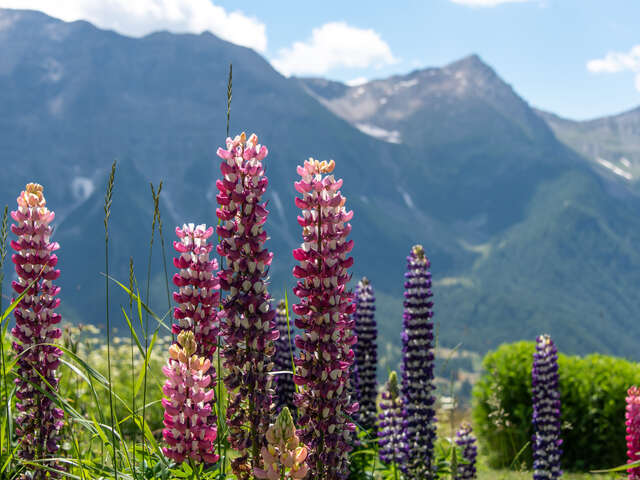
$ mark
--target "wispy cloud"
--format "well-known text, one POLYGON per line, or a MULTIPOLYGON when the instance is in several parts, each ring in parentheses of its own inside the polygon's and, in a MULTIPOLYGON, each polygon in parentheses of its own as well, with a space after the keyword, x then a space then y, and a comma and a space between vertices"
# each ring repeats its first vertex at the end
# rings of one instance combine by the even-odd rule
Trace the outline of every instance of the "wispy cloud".
POLYGON ((138 37, 159 30, 166 30, 177 33, 198 33, 209 31, 228 41, 264 52, 267 46, 266 29, 264 23, 239 11, 230 12, 208 0, 22 0, 0 0, 0 7, 38 10, 66 21, 86 20, 101 28, 112 29, 124 35, 138 37))
POLYGON ((608 52, 603 58, 591 60, 587 62, 587 69, 594 73, 617 73, 627 71, 635 73, 635 87, 640 92, 640 44, 631 48, 629 52, 608 52))
POLYGON ((322 75, 333 69, 342 67, 353 68, 379 67, 397 62, 389 46, 373 29, 362 29, 351 26, 344 22, 331 22, 314 29, 310 38, 304 42, 294 42, 292 46, 280 50, 272 62, 275 68, 285 75, 300 74, 322 75))
POLYGON ((522 3, 534 1, 535 0, 450 0, 451 2, 472 7, 493 7, 497 6, 501 4, 512 3, 522 3))

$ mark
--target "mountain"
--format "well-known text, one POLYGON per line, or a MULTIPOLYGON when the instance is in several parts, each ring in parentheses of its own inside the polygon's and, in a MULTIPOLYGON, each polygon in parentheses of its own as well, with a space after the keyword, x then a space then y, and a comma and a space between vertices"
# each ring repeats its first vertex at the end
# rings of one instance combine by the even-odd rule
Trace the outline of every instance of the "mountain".
MULTIPOLYGON (((164 180, 162 211, 169 250, 175 225, 190 222, 215 224, 215 180, 220 177, 216 147, 224 144, 226 117, 226 89, 229 64, 233 62, 233 94, 230 133, 256 132, 271 151, 266 160, 271 214, 267 229, 276 258, 271 270, 273 296, 283 298, 285 286, 291 286, 292 249, 298 246, 300 234, 294 201, 295 167, 308 157, 337 159, 336 174, 344 178, 349 205, 357 212, 354 222, 355 257, 364 259, 354 270, 356 277, 367 274, 382 285, 388 277, 402 283, 403 260, 412 243, 434 230, 433 254, 448 259, 465 257, 461 247, 449 244, 447 229, 425 214, 417 216, 406 206, 405 195, 416 195, 403 170, 417 162, 408 149, 372 139, 330 112, 296 83, 278 74, 264 59, 251 50, 225 42, 212 35, 177 35, 161 32, 135 40, 79 22, 66 23, 33 11, 0 10, 0 47, 3 52, 0 68, 0 150, 5 168, 0 200, 11 205, 26 181, 36 180, 43 184, 50 206, 58 212, 63 291, 74 292, 62 302, 70 317, 99 323, 103 317, 103 301, 96 297, 104 282, 102 209, 106 176, 114 158, 119 160, 111 220, 113 273, 118 278, 126 280, 129 256, 133 256, 141 285, 145 284, 152 204, 148 182, 164 180), (401 231, 389 225, 390 218, 403 227, 401 231)), ((164 286, 157 289, 158 308, 166 309, 164 286)), ((156 261, 152 276, 163 275, 156 261)))
POLYGON ((563 118, 552 113, 537 110, 538 115, 545 120, 558 138, 583 156, 589 161, 594 170, 608 179, 625 186, 635 192, 640 192, 638 181, 640 177, 640 107, 620 114, 587 121, 575 121, 563 118))
MULTIPOLYGON (((106 177, 114 159, 118 160, 110 227, 110 273, 126 283, 129 257, 133 257, 139 286, 145 291, 153 206, 148 182, 165 181, 160 203, 167 257, 171 255, 174 226, 187 222, 215 224, 215 183, 219 173, 215 149, 224 143, 226 124, 226 90, 228 66, 233 61, 231 133, 256 132, 271 152, 265 161, 269 178, 269 247, 275 252, 270 293, 277 298, 291 295, 292 250, 301 239, 294 204, 295 166, 310 156, 335 159, 349 207, 353 209, 354 277, 369 276, 377 291, 383 365, 394 368, 399 356, 404 260, 412 244, 423 243, 432 262, 440 344, 484 352, 504 341, 533 337, 547 330, 567 353, 603 352, 636 357, 640 328, 632 323, 639 306, 635 298, 640 227, 634 216, 639 198, 615 191, 577 152, 558 140, 546 121, 476 55, 440 68, 430 68, 353 87, 320 79, 284 78, 254 51, 225 42, 211 34, 181 35, 159 32, 134 40, 83 22, 63 22, 33 11, 0 10, 0 157, 5 172, 0 178, 0 204, 12 204, 27 180, 43 183, 50 208, 58 212, 56 238, 59 242, 63 307, 67 319, 102 324, 104 316, 104 245, 103 206, 106 177)), ((159 239, 156 234, 151 265, 152 305, 162 315, 168 309, 159 239)), ((112 293, 112 319, 122 327, 118 312, 125 298, 112 293)))
POLYGON ((553 177, 561 170, 579 162, 576 155, 557 142, 549 127, 510 86, 475 54, 441 68, 430 68, 342 89, 331 83, 317 79, 299 79, 300 83, 315 97, 331 110, 364 132, 392 143, 409 146, 423 161, 418 183, 428 183, 425 201, 432 205, 447 197, 446 205, 440 205, 438 210, 441 220, 448 221, 452 219, 472 225, 483 238, 500 230, 521 218, 537 182, 553 177), (466 193, 450 195, 453 186, 466 193))
MULTIPOLYGON (((446 271, 449 276, 436 280, 436 301, 441 339, 450 344, 456 339, 465 347, 483 351, 516 337, 533 338, 542 332, 550 332, 568 352, 602 351, 637 358, 632 346, 638 337, 632 319, 640 307, 631 288, 636 284, 640 249, 632 247, 640 229, 634 213, 639 203, 592 169, 576 142, 568 142, 558 124, 548 119, 558 117, 536 111, 475 54, 441 68, 430 68, 350 87, 318 78, 296 79, 325 106, 367 134, 397 145, 406 145, 424 160, 422 174, 415 177, 427 191, 422 204, 444 223, 456 227, 456 237, 451 239, 477 255, 469 265, 446 271)), ((638 117, 631 112, 621 118, 597 120, 589 123, 627 147, 638 117)), ((595 137, 590 134, 575 137, 585 142, 595 137)), ((628 159, 634 158, 631 148, 626 150, 628 159)))

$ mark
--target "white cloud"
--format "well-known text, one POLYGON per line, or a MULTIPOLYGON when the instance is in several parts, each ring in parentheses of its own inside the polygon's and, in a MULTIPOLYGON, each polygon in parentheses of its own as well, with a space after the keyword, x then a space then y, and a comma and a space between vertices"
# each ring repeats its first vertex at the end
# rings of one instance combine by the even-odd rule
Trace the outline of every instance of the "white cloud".
POLYGON ((501 4, 512 3, 523 3, 533 1, 531 0, 449 0, 454 3, 474 7, 493 7, 497 6, 501 4))
POLYGON ((635 87, 640 92, 640 44, 631 48, 629 52, 608 52, 604 58, 594 59, 587 62, 587 69, 594 73, 616 73, 626 71, 630 71, 636 73, 635 80, 635 87))
POLYGON ((356 68, 379 67, 396 62, 387 43, 381 39, 378 33, 371 29, 362 29, 350 26, 344 22, 330 22, 312 30, 311 38, 304 42, 294 42, 291 47, 281 49, 276 58, 272 62, 275 68, 285 75, 298 74, 307 74, 320 75, 339 67, 356 68))
POLYGON ((38 10, 66 21, 86 20, 101 28, 112 29, 122 34, 137 37, 159 30, 166 30, 177 33, 198 33, 209 31, 228 41, 264 52, 267 45, 265 25, 255 18, 249 17, 240 11, 228 12, 223 8, 212 4, 210 0, 32 0, 0 0, 0 7, 38 10))

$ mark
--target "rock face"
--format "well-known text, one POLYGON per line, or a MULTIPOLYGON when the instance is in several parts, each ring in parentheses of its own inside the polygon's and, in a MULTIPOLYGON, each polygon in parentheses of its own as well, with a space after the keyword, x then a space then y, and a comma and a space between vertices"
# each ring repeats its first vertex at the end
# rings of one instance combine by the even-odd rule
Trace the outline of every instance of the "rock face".
MULTIPOLYGON (((634 287, 640 280, 640 221, 636 220, 639 202, 624 177, 589 157, 591 137, 616 138, 626 146, 602 154, 609 141, 599 142, 601 158, 634 175, 634 113, 586 123, 584 139, 571 143, 558 125, 575 125, 537 113, 479 57, 471 56, 441 68, 430 68, 353 87, 321 79, 285 79, 254 51, 225 42, 212 35, 178 35, 161 32, 135 39, 98 29, 85 22, 66 23, 32 11, 0 10, 0 161, 0 205, 13 203, 23 185, 32 180, 47 186, 49 204, 58 214, 54 238, 60 242, 61 308, 65 318, 100 324, 104 316, 103 200, 106 175, 114 158, 119 160, 111 219, 111 273, 126 284, 129 257, 133 255, 141 291, 145 292, 153 203, 148 183, 165 181, 160 202, 166 249, 174 239, 174 227, 188 222, 215 224, 216 147, 224 144, 226 125, 226 83, 229 63, 233 62, 234 79, 230 134, 255 131, 271 151, 265 165, 270 182, 268 193, 272 294, 280 298, 293 283, 291 251, 298 243, 293 184, 296 164, 309 157, 337 160, 349 205, 353 209, 354 279, 365 275, 376 285, 381 344, 390 343, 380 361, 398 362, 404 253, 415 242, 425 245, 431 260, 442 343, 482 351, 504 342, 550 332, 561 350, 573 353, 592 351, 636 356, 640 327, 632 321, 640 306, 634 287)), ((159 239, 155 232, 151 303, 161 315, 168 309, 159 239)), ((119 312, 119 299, 114 295, 112 312, 119 312)))

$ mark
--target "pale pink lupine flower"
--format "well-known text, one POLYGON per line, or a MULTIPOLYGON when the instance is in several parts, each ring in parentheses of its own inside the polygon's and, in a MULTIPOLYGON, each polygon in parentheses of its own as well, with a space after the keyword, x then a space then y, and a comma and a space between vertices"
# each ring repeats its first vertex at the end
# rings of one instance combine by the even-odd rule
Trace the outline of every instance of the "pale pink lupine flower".
POLYGON ((254 468, 254 473, 257 478, 271 480, 292 479, 300 480, 305 478, 309 470, 306 460, 308 453, 308 448, 300 443, 291 414, 288 407, 284 407, 277 418, 276 423, 270 426, 266 433, 267 446, 261 448, 261 455, 264 463, 263 468, 254 468))
POLYGON ((162 369, 167 379, 162 392, 167 396, 161 401, 165 409, 163 435, 168 446, 162 449, 165 455, 179 463, 189 459, 197 462, 216 463, 220 457, 215 453, 215 441, 217 437, 216 425, 208 423, 213 407, 214 391, 211 387, 211 377, 208 373, 211 367, 211 360, 195 355, 197 348, 193 332, 186 330, 178 334, 178 342, 170 347, 168 364, 162 369))

